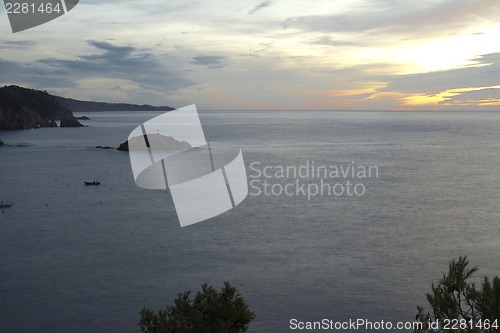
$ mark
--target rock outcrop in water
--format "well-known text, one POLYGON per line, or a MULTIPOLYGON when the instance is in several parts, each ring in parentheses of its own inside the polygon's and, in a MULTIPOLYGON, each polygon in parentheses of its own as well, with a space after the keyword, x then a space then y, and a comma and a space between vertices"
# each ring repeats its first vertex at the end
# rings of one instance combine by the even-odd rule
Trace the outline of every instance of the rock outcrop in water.
POLYGON ((5 145, 3 141, 0 140, 0 147, 5 145))
POLYGON ((77 119, 61 119, 60 126, 61 127, 83 127, 84 125, 80 123, 77 119))
POLYGON ((129 151, 128 141, 124 141, 126 142, 121 143, 118 148, 116 148, 117 150, 122 151, 129 151))
POLYGON ((57 123, 53 120, 41 120, 40 124, 36 127, 58 127, 57 123))
POLYGON ((12 85, 0 88, 0 129, 7 130, 26 129, 44 127, 57 127, 55 120, 64 120, 76 125, 74 116, 71 111, 61 105, 55 97, 45 92, 12 85))
POLYGON ((148 144, 153 141, 155 149, 162 150, 187 150, 193 148, 188 142, 176 140, 175 138, 168 136, 164 136, 160 134, 151 134, 146 136, 140 137, 135 137, 131 139, 120 144, 117 150, 124 151, 130 151, 129 144, 135 140, 141 141, 139 143, 143 143, 143 140, 148 144))

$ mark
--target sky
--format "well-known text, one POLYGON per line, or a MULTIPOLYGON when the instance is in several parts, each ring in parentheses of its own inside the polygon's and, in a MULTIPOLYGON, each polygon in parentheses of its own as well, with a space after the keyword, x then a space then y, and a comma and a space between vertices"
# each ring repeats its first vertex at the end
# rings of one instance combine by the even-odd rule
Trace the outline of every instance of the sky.
POLYGON ((4 7, 0 11, 0 85, 16 84, 76 99, 160 105, 179 107, 194 104, 200 109, 215 110, 500 110, 500 2, 495 0, 256 0, 231 1, 227 0, 170 0, 80 0, 79 4, 64 16, 43 25, 13 34, 4 7))

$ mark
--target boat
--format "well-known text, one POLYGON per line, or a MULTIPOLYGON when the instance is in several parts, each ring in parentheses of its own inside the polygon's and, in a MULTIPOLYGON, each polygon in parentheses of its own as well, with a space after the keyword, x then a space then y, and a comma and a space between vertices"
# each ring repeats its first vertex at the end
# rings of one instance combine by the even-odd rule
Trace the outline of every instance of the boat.
POLYGON ((95 181, 89 182, 90 181, 86 181, 83 183, 87 186, 92 185, 100 185, 100 182, 99 181, 95 181))
POLYGON ((4 202, 0 202, 0 208, 9 208, 13 206, 13 203, 4 202))

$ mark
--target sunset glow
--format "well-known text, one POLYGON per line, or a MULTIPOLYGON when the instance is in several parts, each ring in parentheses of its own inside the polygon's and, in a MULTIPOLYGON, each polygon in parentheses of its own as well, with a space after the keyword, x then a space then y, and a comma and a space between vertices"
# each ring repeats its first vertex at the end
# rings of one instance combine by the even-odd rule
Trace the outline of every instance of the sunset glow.
MULTIPOLYGON (((84 99, 179 105, 198 103, 202 109, 311 109, 404 109, 410 107, 425 109, 468 109, 471 105, 484 109, 497 109, 499 101, 497 73, 500 69, 500 10, 498 2, 490 0, 463 0, 457 1, 431 0, 416 2, 384 2, 375 0, 337 1, 318 0, 306 3, 294 0, 284 2, 266 1, 229 3, 220 1, 205 3, 190 1, 179 3, 166 3, 155 0, 142 1, 139 8, 135 2, 103 3, 92 0, 80 4, 77 9, 61 19, 35 29, 12 35, 2 34, 0 62, 1 83, 8 84, 14 83, 84 99)), ((1 28, 8 30, 7 22, 3 19, 1 28)))

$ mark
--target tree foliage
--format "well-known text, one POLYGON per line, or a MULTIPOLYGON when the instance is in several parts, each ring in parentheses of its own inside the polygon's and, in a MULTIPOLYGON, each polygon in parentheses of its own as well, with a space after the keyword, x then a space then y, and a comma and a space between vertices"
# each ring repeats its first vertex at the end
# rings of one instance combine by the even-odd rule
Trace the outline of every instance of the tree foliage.
POLYGON ((450 262, 448 273, 441 278, 437 284, 432 283, 432 291, 426 295, 432 311, 426 312, 422 306, 417 306, 417 318, 422 324, 422 328, 414 331, 415 332, 500 332, 500 280, 497 276, 491 280, 486 276, 479 288, 469 279, 478 271, 478 267, 470 267, 466 256, 462 256, 450 262))
POLYGON ((143 308, 140 313, 141 317, 139 324, 142 332, 147 333, 235 333, 246 332, 249 324, 255 317, 255 313, 250 310, 239 292, 227 282, 225 282, 220 292, 216 290, 211 286, 204 284, 199 292, 191 300, 191 292, 187 291, 183 293, 179 293, 177 298, 174 301, 174 305, 158 311, 158 313, 148 308, 143 308))

